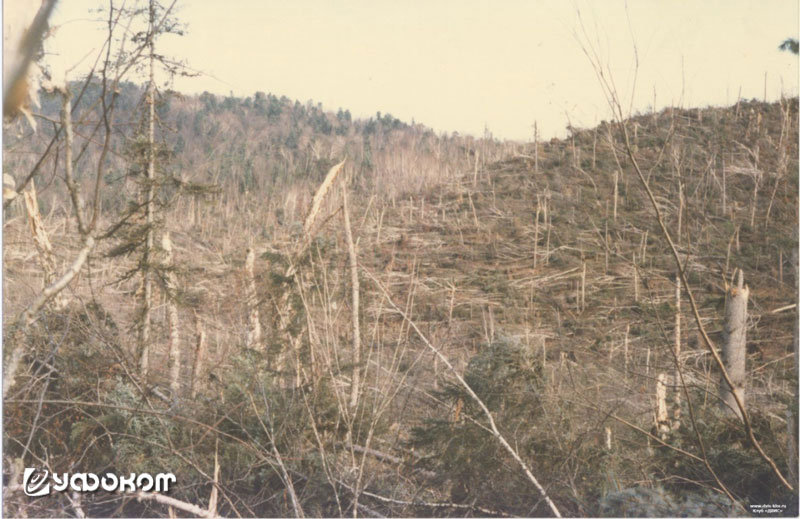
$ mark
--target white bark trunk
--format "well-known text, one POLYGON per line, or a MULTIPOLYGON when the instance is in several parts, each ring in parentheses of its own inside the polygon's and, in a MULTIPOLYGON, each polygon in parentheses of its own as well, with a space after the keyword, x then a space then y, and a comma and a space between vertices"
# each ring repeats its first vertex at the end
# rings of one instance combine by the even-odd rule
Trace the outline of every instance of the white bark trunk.
POLYGON ((198 391, 202 389, 202 378, 204 375, 204 368, 206 351, 206 336, 199 318, 197 318, 196 325, 196 343, 192 368, 191 391, 191 397, 192 399, 196 398, 198 391))
POLYGON ((84 246, 72 264, 62 276, 42 291, 37 297, 17 318, 14 325, 15 329, 9 342, 6 346, 10 351, 3 376, 3 397, 5 398, 9 389, 14 385, 18 368, 24 354, 23 340, 24 336, 24 330, 32 324, 34 315, 53 297, 59 293, 80 271, 88 256, 95 246, 95 239, 90 235, 85 238, 84 246))
POLYGON ((169 233, 164 233, 162 237, 162 247, 165 253, 164 266, 167 268, 165 276, 167 307, 167 315, 169 334, 168 355, 168 359, 170 386, 173 398, 177 398, 180 390, 180 370, 181 360, 180 339, 179 322, 177 306, 175 302, 175 297, 177 286, 174 273, 169 270, 172 266, 173 262, 173 257, 172 244, 170 238, 169 233))
MULTIPOLYGON (((747 304, 749 295, 749 287, 745 286, 742 271, 738 270, 736 286, 729 287, 726 296, 726 311, 723 335, 722 359, 735 390, 743 406, 745 403, 746 349, 747 304)), ((723 379, 720 383, 720 397, 724 407, 734 413, 741 419, 742 417, 731 389, 723 379)))
POLYGON ((357 255, 351 229, 347 199, 346 187, 344 184, 342 188, 343 202, 343 215, 348 251, 351 280, 352 296, 352 316, 353 338, 353 368, 350 401, 350 405, 351 409, 355 409, 358 403, 360 385, 361 365, 361 347, 359 313, 359 285, 357 255))
POLYGON ((670 431, 670 423, 667 405, 667 391, 669 376, 663 372, 658 374, 656 386, 656 422, 659 435, 663 441, 667 435, 670 431))
POLYGON ((154 246, 154 220, 155 170, 155 92, 154 65, 155 61, 154 50, 155 7, 152 0, 150 4, 149 37, 149 79, 147 97, 148 111, 148 142, 147 181, 145 196, 145 204, 146 241, 143 260, 143 285, 141 307, 139 342, 139 358, 141 377, 146 378, 149 371, 149 360, 151 336, 152 280, 150 269, 154 246))
POLYGON ((680 427, 681 413, 681 380, 680 373, 682 368, 681 361, 681 281, 679 275, 676 275, 676 305, 675 320, 674 343, 674 348, 676 360, 676 368, 674 376, 673 403, 672 429, 676 430, 680 427))
POLYGON ((257 294, 254 273, 255 251, 252 249, 248 249, 245 263, 246 303, 248 315, 248 326, 246 338, 246 347, 251 348, 258 348, 261 342, 261 333, 260 314, 258 308, 257 294))
MULTIPOLYGON (((28 221, 35 246, 39 254, 40 264, 43 271, 43 287, 47 287, 54 282, 56 274, 56 265, 52 250, 51 244, 40 215, 34 181, 32 179, 30 183, 30 190, 23 193, 25 206, 28 217, 28 221)), ((52 299, 54 309, 60 309, 66 306, 66 300, 63 293, 59 292, 52 299)))

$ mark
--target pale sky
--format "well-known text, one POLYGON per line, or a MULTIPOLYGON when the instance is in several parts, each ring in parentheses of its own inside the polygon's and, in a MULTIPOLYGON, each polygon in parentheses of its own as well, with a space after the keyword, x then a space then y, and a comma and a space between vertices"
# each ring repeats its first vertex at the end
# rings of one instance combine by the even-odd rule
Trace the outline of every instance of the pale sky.
MULTIPOLYGON (((165 36, 160 42, 161 53, 184 60, 205 75, 177 81, 174 88, 185 93, 209 92, 247 96, 260 90, 302 101, 321 102, 327 110, 348 109, 357 117, 369 117, 379 110, 409 122, 413 119, 437 130, 482 136, 485 126, 498 138, 531 140, 534 120, 545 138, 564 134, 567 123, 590 128, 610 113, 592 68, 577 43, 578 9, 594 45, 611 65, 617 85, 628 100, 633 76, 633 40, 640 51, 634 110, 649 111, 655 88, 657 108, 682 102, 683 107, 734 104, 741 88, 742 98, 763 98, 766 72, 768 100, 798 95, 798 58, 777 48, 786 37, 798 37, 798 1, 631 1, 626 10, 625 1, 443 0, 290 0, 179 0, 178 16, 188 26, 185 37, 165 36)), ((64 70, 101 45, 104 36, 94 28, 88 9, 102 5, 100 0, 60 0, 51 22, 61 26, 54 37, 50 59, 55 72, 64 70)))

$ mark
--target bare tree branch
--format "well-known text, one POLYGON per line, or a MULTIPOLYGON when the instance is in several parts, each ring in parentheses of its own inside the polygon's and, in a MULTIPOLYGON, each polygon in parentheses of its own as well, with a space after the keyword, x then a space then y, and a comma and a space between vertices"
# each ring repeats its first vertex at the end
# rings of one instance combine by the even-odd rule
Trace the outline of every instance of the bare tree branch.
POLYGON ((478 404, 489 423, 492 435, 515 460, 520 466, 525 474, 541 495, 556 517, 562 517, 561 513, 538 480, 533 474, 528 466, 522 459, 515 449, 511 446, 500 432, 489 409, 440 350, 434 347, 414 322, 409 318, 406 313, 395 304, 387 290, 379 280, 368 270, 362 266, 365 273, 378 287, 390 305, 413 329, 423 342, 444 364, 453 374, 461 386, 466 390, 470 397, 478 404))

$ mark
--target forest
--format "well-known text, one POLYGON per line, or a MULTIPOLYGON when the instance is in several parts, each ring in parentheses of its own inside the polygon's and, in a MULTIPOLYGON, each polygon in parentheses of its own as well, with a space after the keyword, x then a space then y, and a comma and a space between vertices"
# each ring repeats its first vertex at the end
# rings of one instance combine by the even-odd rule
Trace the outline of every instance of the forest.
POLYGON ((798 99, 739 99, 729 106, 626 113, 611 82, 607 87, 614 118, 589 128, 569 127, 567 138, 522 142, 441 132, 379 112, 369 118, 260 91, 248 97, 180 94, 167 79, 184 69, 159 53, 159 37, 179 27, 170 6, 151 1, 139 9, 108 8, 106 49, 86 77, 37 85, 38 107, 9 116, 7 91, 3 138, 3 514, 16 517, 644 517, 798 516, 798 99), (175 479, 163 493, 147 487, 88 491, 86 475, 173 474, 175 479), (29 466, 58 479, 82 473, 83 484, 32 498, 29 466))

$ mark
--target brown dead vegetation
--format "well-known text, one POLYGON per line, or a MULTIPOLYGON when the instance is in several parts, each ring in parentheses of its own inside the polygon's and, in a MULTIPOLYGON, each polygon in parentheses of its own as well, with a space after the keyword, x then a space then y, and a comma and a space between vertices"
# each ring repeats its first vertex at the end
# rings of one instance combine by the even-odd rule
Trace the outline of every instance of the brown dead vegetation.
MULTIPOLYGON (((359 185, 358 171, 348 163, 312 207, 314 224, 301 230, 275 221, 276 197, 263 204, 265 193, 227 188, 203 207, 199 223, 189 201, 174 204, 163 216, 172 240, 174 295, 153 303, 151 370, 145 382, 135 378, 135 280, 119 281, 135 258, 104 259, 111 245, 103 241, 68 290, 73 300, 65 310, 49 310, 30 333, 24 373, 6 403, 6 449, 32 463, 47 450, 56 466, 97 470, 118 463, 177 472, 181 499, 206 507, 211 486, 221 494, 213 509, 223 515, 550 515, 545 495, 567 516, 623 513, 611 505, 626 491, 663 492, 730 514, 723 490, 741 504, 793 499, 751 449, 737 420, 719 414, 718 374, 686 306, 675 305, 675 266, 646 199, 620 146, 621 134, 605 123, 594 129, 575 130, 569 140, 505 147, 501 159, 395 193, 375 187, 391 178, 379 165, 370 186, 359 185), (656 421, 656 390, 662 373, 674 374, 676 308, 683 382, 698 420, 661 436, 656 421), (169 387, 168 320, 173 302, 181 322, 177 410, 166 418, 153 391, 169 387), (705 439, 709 462, 724 484, 724 490, 705 472, 695 434, 705 439), (340 224, 341 192, 333 184, 347 184, 347 228, 340 224), (461 376, 483 402, 490 419, 457 382, 461 376), (212 482, 218 441, 222 485, 212 482), (199 381, 195 351, 207 355, 199 381), (542 483, 542 496, 534 490, 524 469, 542 483), (137 440, 129 432, 133 426, 151 432, 137 440), (432 350, 451 363, 458 378, 432 350), (61 414, 76 413, 70 425, 61 414)), ((726 288, 736 267, 744 271, 749 288, 747 407, 764 448, 784 468, 791 466, 796 434, 787 411, 797 392, 793 347, 797 318, 797 99, 771 104, 742 101, 733 107, 667 111, 634 118, 636 154, 677 244, 706 331, 715 339, 722 335, 726 288)), ((5 316, 15 316, 40 289, 42 273, 25 219, 11 207, 4 222, 5 316)), ((81 246, 72 223, 53 212, 42 216, 59 272, 81 246)), ((123 500, 116 512, 100 501, 82 506, 95 514, 156 515, 166 511, 123 500)), ((46 515, 44 506, 18 499, 11 505, 46 515)))

